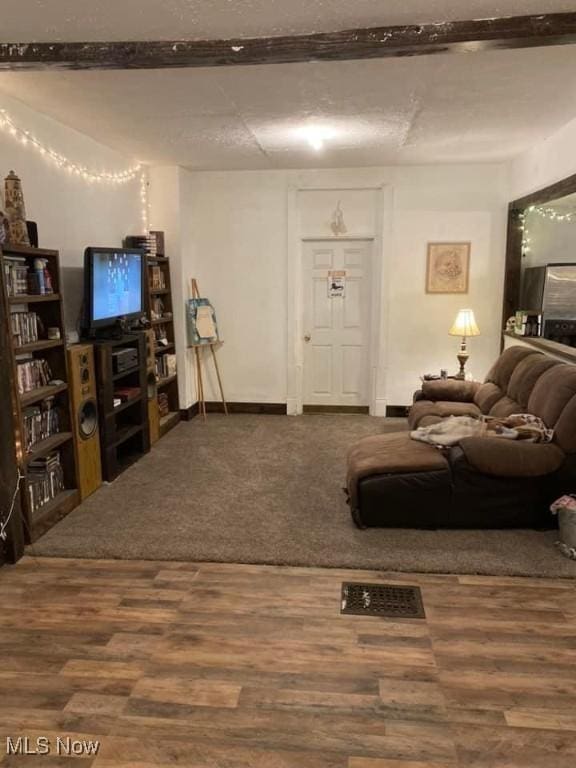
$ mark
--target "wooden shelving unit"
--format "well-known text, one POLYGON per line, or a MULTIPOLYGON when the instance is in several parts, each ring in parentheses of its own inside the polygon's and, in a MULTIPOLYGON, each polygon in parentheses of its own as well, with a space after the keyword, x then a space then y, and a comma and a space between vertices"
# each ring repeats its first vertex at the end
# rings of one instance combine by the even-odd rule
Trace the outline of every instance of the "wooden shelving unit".
POLYGON ((60 280, 59 253, 54 250, 4 245, 0 253, 0 286, 5 310, 1 331, 6 334, 10 351, 11 379, 13 383, 13 430, 16 437, 17 461, 25 477, 20 494, 26 538, 31 543, 79 504, 80 499, 77 482, 68 381, 67 359, 64 342, 65 334, 60 280), (44 259, 52 284, 53 293, 45 294, 24 293, 11 296, 7 270, 14 257, 33 274, 35 259, 44 259), (63 476, 63 489, 48 493, 43 504, 32 505, 30 463, 58 453, 63 476), (58 432, 38 441, 26 451, 24 418, 27 409, 44 404, 53 397, 52 407, 57 410, 59 422, 58 432), (29 343, 16 345, 12 332, 11 315, 18 312, 35 312, 40 321, 39 330, 44 336, 49 328, 59 328, 60 339, 41 338, 29 343), (18 363, 41 359, 48 363, 52 378, 56 383, 21 392, 18 386, 18 363))
POLYGON ((157 362, 156 378, 158 395, 167 395, 169 410, 168 414, 160 416, 159 431, 161 437, 171 430, 180 420, 180 410, 178 390, 178 378, 177 374, 166 375, 166 371, 161 369, 162 359, 168 354, 176 354, 176 349, 174 327, 174 315, 169 258, 163 255, 147 256, 147 286, 146 309, 147 317, 156 334, 164 330, 167 343, 163 344, 157 342, 155 346, 155 355, 157 362), (163 287, 152 287, 152 279, 155 272, 161 277, 163 287))
POLYGON ((98 400, 100 419, 100 436, 103 479, 111 482, 125 469, 150 450, 150 440, 146 394, 147 382, 145 336, 140 333, 113 340, 97 341, 94 346, 95 350, 98 400), (119 372, 114 372, 113 353, 128 348, 136 349, 138 364, 119 372), (128 387, 135 390, 135 395, 119 405, 114 406, 115 393, 118 389, 128 387))

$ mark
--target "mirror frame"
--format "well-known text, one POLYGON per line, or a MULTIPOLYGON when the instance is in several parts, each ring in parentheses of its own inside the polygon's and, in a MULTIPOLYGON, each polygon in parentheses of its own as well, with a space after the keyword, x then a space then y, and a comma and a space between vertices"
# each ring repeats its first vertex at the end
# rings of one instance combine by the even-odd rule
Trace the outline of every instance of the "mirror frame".
POLYGON ((506 326, 506 322, 509 317, 515 314, 520 300, 523 232, 521 217, 529 206, 546 204, 565 196, 576 193, 576 173, 566 178, 531 194, 513 201, 508 205, 508 218, 502 317, 502 331, 506 326))

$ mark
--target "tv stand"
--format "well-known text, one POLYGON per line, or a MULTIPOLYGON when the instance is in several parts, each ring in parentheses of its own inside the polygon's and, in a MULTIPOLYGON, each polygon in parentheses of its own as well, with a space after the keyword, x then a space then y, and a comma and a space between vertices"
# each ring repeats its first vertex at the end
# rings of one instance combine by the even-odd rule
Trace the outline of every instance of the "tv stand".
POLYGON ((98 400, 100 416, 100 436, 103 476, 106 481, 111 482, 125 469, 150 450, 150 442, 147 399, 147 366, 145 336, 143 333, 135 333, 114 339, 99 339, 94 342, 96 362, 98 400), (131 348, 137 351, 137 364, 116 373, 113 366, 113 353, 131 348), (114 398, 122 397, 122 402, 115 407, 114 398))
POLYGON ((113 325, 107 326, 100 328, 89 329, 83 334, 88 341, 93 342, 113 340, 121 340, 125 337, 130 334, 130 329, 126 318, 120 316, 113 325))

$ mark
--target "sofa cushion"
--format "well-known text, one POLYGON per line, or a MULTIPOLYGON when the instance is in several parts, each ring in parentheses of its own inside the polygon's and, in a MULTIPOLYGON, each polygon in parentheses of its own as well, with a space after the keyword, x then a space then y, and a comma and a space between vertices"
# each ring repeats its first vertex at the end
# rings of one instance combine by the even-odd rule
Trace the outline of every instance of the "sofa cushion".
POLYGON ((500 417, 505 417, 514 414, 520 413, 524 411, 518 402, 505 395, 493 405, 489 412, 489 416, 500 417))
POLYGON ((554 440, 566 453, 571 454, 576 453, 576 395, 574 395, 563 410, 554 427, 555 433, 554 440))
POLYGON ((505 394, 512 374, 518 364, 526 357, 534 354, 533 350, 527 347, 513 346, 503 351, 490 370, 486 377, 485 381, 495 383, 505 394))
POLYGON ((556 430, 557 422, 561 425, 560 432, 555 434, 555 439, 562 448, 569 452, 574 452, 574 439, 570 434, 570 423, 572 431, 576 431, 576 424, 573 419, 574 413, 572 401, 576 393, 576 366, 561 364, 551 368, 540 377, 532 392, 528 405, 529 412, 540 417, 545 422, 547 426, 556 430))
POLYGON ((357 487, 360 479, 373 475, 412 473, 448 469, 448 464, 442 453, 435 447, 412 440, 407 432, 401 432, 371 436, 364 438, 353 445, 348 454, 348 463, 347 486, 352 508, 357 506, 357 487))
POLYGON ((480 386, 478 382, 459 379, 439 379, 441 380, 424 381, 422 385, 422 390, 425 400, 444 401, 472 402, 477 389, 480 386))
POLYGON ((520 441, 511 441, 500 438, 486 437, 470 437, 460 440, 460 446, 465 455, 468 462, 478 471, 483 474, 499 477, 535 477, 547 475, 557 470, 563 462, 565 454, 558 446, 552 443, 532 443, 520 441))
POLYGON ((492 407, 504 396, 504 393, 497 384, 490 382, 484 382, 477 390, 474 399, 474 403, 478 406, 482 413, 487 415, 492 407))
MULTIPOLYGON (((480 416, 481 412, 477 405, 471 402, 462 402, 442 401, 434 402, 426 400, 415 402, 411 408, 409 416, 409 425, 412 430, 420 426, 426 426, 422 422, 423 417, 433 417, 437 420, 450 416, 480 416)), ((434 422, 427 421, 429 424, 434 422)))
POLYGON ((546 371, 555 366, 560 364, 559 361, 549 358, 538 352, 529 355, 519 362, 511 375, 507 390, 508 397, 517 402, 520 407, 520 412, 525 412, 528 406, 529 399, 536 384, 539 379, 546 371))

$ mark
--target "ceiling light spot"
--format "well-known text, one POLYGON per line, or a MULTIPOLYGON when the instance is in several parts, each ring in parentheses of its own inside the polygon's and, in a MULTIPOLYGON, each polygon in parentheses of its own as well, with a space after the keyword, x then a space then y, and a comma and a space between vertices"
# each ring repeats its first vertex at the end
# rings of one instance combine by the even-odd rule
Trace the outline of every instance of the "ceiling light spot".
POLYGON ((335 131, 327 126, 309 125, 301 128, 299 132, 300 134, 315 151, 321 151, 324 147, 325 142, 335 136, 335 131))

